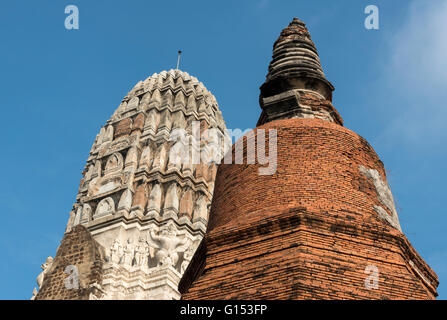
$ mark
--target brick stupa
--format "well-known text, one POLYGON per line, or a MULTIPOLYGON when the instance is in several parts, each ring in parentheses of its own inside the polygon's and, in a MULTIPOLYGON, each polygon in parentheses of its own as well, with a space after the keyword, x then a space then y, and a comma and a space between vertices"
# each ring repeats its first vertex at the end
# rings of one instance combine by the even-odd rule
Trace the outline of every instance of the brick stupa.
POLYGON ((342 119, 331 103, 333 87, 324 75, 315 46, 304 23, 295 18, 275 42, 272 59, 266 81, 261 87, 260 102, 262 113, 254 133, 261 129, 277 131, 277 171, 272 175, 258 175, 259 164, 223 164, 218 168, 207 233, 180 283, 179 290, 185 300, 202 299, 434 299, 437 295, 438 277, 416 251, 402 232, 383 164, 366 140, 344 127, 342 119))

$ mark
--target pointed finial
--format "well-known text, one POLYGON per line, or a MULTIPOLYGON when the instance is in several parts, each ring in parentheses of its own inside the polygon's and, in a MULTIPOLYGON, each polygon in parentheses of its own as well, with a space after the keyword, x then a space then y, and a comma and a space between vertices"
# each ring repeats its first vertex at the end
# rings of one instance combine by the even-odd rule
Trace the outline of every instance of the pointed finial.
MULTIPOLYGON (((292 118, 298 115, 303 114, 309 115, 300 104, 299 96, 297 96, 297 91, 313 92, 314 95, 330 102, 327 105, 330 110, 329 120, 342 125, 343 121, 331 104, 334 87, 326 78, 322 68, 316 47, 304 22, 297 18, 293 18, 287 27, 281 31, 280 35, 274 44, 273 49, 272 59, 269 65, 268 72, 265 83, 261 86, 260 101, 262 112, 258 125, 281 118, 292 118)), ((325 109, 324 105, 321 110, 325 109)))
POLYGON ((182 51, 180 50, 178 51, 178 55, 177 68, 176 67, 177 71, 179 69, 180 57, 182 53, 182 51))
POLYGON ((305 25, 303 21, 296 17, 295 16, 290 24, 301 24, 305 25))
POLYGON ((321 65, 316 47, 312 40, 309 32, 303 21, 295 17, 286 28, 281 31, 280 35, 274 44, 273 49, 272 61, 269 66, 267 77, 262 89, 264 98, 270 90, 266 90, 266 87, 271 87, 271 84, 279 81, 283 83, 288 82, 286 79, 298 78, 322 82, 327 90, 322 94, 330 100, 334 89, 331 83, 326 79, 321 65))

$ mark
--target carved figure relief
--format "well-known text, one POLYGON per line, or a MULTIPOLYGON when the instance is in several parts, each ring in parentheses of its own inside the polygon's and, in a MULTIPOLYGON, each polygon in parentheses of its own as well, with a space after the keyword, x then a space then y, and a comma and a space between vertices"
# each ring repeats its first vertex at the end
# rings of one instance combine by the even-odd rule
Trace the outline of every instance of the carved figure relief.
POLYGON ((183 252, 183 260, 180 269, 182 275, 186 270, 187 267, 192 259, 194 252, 194 248, 193 246, 189 246, 187 250, 183 252))
POLYGON ((169 266, 174 267, 177 265, 179 258, 179 253, 185 251, 188 246, 189 242, 188 238, 179 239, 177 236, 177 233, 174 226, 170 225, 161 229, 159 236, 158 234, 157 236, 153 230, 150 231, 149 236, 149 241, 156 249, 155 257, 157 266, 169 266))
POLYGON ((42 286, 44 279, 46 275, 50 270, 52 266, 53 263, 53 259, 50 255, 46 260, 44 264, 41 265, 42 272, 39 274, 36 280, 37 280, 38 289, 40 290, 42 286))
POLYGON ((137 97, 133 97, 127 104, 127 110, 137 109, 136 108, 138 107, 139 103, 139 98, 137 97))
POLYGON ((148 248, 146 240, 144 238, 140 237, 137 245, 135 249, 135 265, 138 266, 142 266, 146 267, 148 266, 149 248, 148 248))
POLYGON ((128 266, 133 266, 134 250, 132 242, 132 239, 129 238, 127 241, 126 245, 125 245, 122 259, 123 263, 124 264, 128 266))
POLYGON ((92 216, 92 209, 90 205, 88 204, 84 204, 82 210, 82 214, 80 223, 86 223, 90 221, 92 216))
POLYGON ((123 158, 121 154, 117 152, 113 154, 112 154, 107 160, 104 171, 104 175, 107 175, 118 172, 123 169, 123 158))
POLYGON ((119 241, 116 239, 115 239, 110 249, 110 261, 114 263, 118 264, 121 262, 121 258, 123 255, 123 248, 119 241))
POLYGON ((106 198, 100 201, 97 207, 95 215, 95 218, 98 218, 109 214, 113 214, 115 210, 115 205, 113 199, 109 197, 110 198, 106 198))

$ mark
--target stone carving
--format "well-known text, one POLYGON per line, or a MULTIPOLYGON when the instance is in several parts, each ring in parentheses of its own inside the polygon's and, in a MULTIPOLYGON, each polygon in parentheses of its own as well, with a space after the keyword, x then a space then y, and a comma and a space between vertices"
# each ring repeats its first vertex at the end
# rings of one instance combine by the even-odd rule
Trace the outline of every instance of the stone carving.
POLYGON ((118 119, 120 115, 124 112, 127 107, 127 103, 126 101, 122 101, 114 113, 113 112, 112 119, 114 120, 118 119))
POLYGON ((185 251, 189 242, 188 238, 179 239, 176 232, 175 228, 172 224, 167 227, 162 228, 159 235, 156 235, 152 229, 149 234, 151 242, 157 250, 155 256, 157 266, 169 266, 174 267, 177 265, 179 258, 179 253, 185 251))
POLYGON ((84 204, 82 210, 82 214, 80 223, 86 223, 90 221, 92 216, 92 209, 90 205, 88 204, 84 204))
POLYGON ((127 241, 126 245, 125 245, 122 259, 122 263, 128 266, 133 266, 134 250, 131 237, 127 241))
POLYGON ((146 267, 148 266, 149 248, 145 239, 141 237, 140 237, 137 245, 135 249, 135 265, 138 266, 142 266, 146 267))
POLYGON ((111 125, 109 125, 106 129, 104 134, 103 137, 102 141, 105 142, 111 141, 113 140, 114 130, 113 126, 111 125))
POLYGON ((125 164, 126 168, 133 165, 135 168, 138 162, 138 153, 136 148, 134 147, 133 147, 129 149, 126 157, 125 164))
POLYGON ((110 177, 106 177, 97 181, 95 181, 95 184, 92 184, 91 189, 91 195, 97 195, 109 192, 119 188, 123 184, 123 180, 121 176, 114 176, 110 177))
POLYGON ((75 217, 75 213, 72 209, 69 214, 69 218, 65 232, 66 233, 71 232, 72 229, 74 224, 75 217))
POLYGON ((105 166, 104 175, 107 175, 112 173, 119 172, 123 167, 123 158, 121 154, 117 152, 109 156, 105 166))
POLYGON ((194 253, 194 248, 193 246, 189 246, 187 250, 183 252, 183 261, 182 261, 180 269, 182 275, 184 273, 192 258, 194 253))
POLYGON ((149 246, 144 238, 145 237, 140 237, 135 246, 132 240, 133 239, 129 238, 124 246, 122 246, 119 240, 115 239, 110 247, 110 251, 109 262, 122 265, 129 267, 139 267, 148 268, 149 254, 149 246))
MULTIPOLYGON (((183 109, 185 105, 185 97, 182 91, 180 91, 176 94, 174 104, 176 108, 178 108, 183 109)), ((177 78, 180 80, 181 82, 181 78, 177 78)), ((181 85, 179 82, 178 84, 181 86, 181 85)))
POLYGON ((127 148, 133 144, 135 142, 136 138, 133 136, 129 137, 127 136, 123 136, 118 138, 109 144, 107 148, 104 148, 99 151, 98 152, 98 157, 103 157, 107 155, 110 155, 116 152, 118 152, 127 148))
POLYGON ((146 146, 143 150, 141 156, 139 165, 140 167, 144 167, 148 170, 150 170, 151 166, 152 159, 151 158, 151 150, 150 146, 146 146))
POLYGON ((95 161, 95 165, 93 175, 93 177, 101 177, 101 162, 102 161, 99 160, 95 161))
POLYGON ((179 204, 179 200, 177 190, 177 183, 173 182, 169 187, 166 194, 165 198, 164 209, 167 210, 173 210, 178 213, 179 204))
MULTIPOLYGON (((173 104, 173 95, 171 90, 166 90, 163 95, 162 102, 162 107, 165 107, 172 108, 173 104)), ((167 81, 170 81, 168 78, 167 81)))
POLYGON ((92 177, 94 170, 94 165, 89 165, 87 170, 85 174, 85 181, 89 181, 92 177))
POLYGON ((224 156, 227 151, 231 148, 231 141, 228 141, 224 135, 216 128, 212 128, 207 130, 207 136, 202 135, 202 139, 206 142, 204 147, 202 148, 206 150, 207 157, 203 161, 208 164, 215 163, 219 163, 224 156))
POLYGON ((139 98, 137 97, 133 97, 127 104, 127 110, 130 110, 138 108, 139 102, 139 98))
POLYGON ((133 118, 131 117, 126 117, 119 121, 117 125, 116 124, 116 128, 114 136, 116 138, 123 137, 127 137, 131 133, 133 124, 133 118))
POLYGON ((206 197, 207 196, 201 195, 196 202, 196 206, 195 207, 193 216, 194 220, 200 219, 204 219, 206 221, 208 218, 208 201, 206 197))
POLYGON ((203 178, 205 181, 206 179, 206 175, 208 167, 205 163, 202 163, 195 165, 195 171, 194 173, 196 178, 198 179, 203 178))
POLYGON ((184 130, 185 126, 186 128, 186 123, 183 111, 176 111, 172 116, 172 129, 179 129, 184 130))
POLYGON ((145 120, 145 116, 144 113, 139 113, 135 118, 132 128, 132 135, 134 135, 137 133, 141 133, 144 127, 145 120))
POLYGON ((150 134, 155 135, 156 133, 158 128, 158 124, 160 119, 160 116, 158 112, 154 107, 152 110, 150 110, 148 115, 145 121, 145 125, 144 126, 146 131, 147 129, 150 134))
POLYGON ((206 105, 203 99, 201 99, 200 101, 199 99, 198 106, 198 113, 201 114, 205 113, 206 111, 206 105))
POLYGON ((122 245, 120 243, 117 239, 115 239, 110 249, 110 258, 109 260, 114 263, 119 264, 121 261, 121 257, 122 257, 124 252, 123 249, 122 245))
MULTIPOLYGON (((211 196, 209 187, 214 182, 215 171, 206 163, 196 171, 196 162, 200 161, 202 145, 218 145, 203 131, 215 129, 224 136, 225 125, 213 95, 195 78, 177 69, 154 75, 136 85, 124 98, 118 108, 101 129, 90 152, 78 194, 66 229, 68 233, 76 223, 88 225, 95 240, 106 248, 108 263, 104 264, 105 281, 101 284, 107 298, 136 298, 140 297, 179 298, 177 288, 181 270, 185 269, 190 260, 185 241, 194 239, 194 251, 206 231, 207 211, 211 196), (158 265, 172 265, 177 272, 156 270, 158 265), (161 290, 156 283, 161 277, 168 279, 161 290), (148 233, 147 226, 156 227, 153 239, 148 233), (130 276, 126 270, 124 279, 122 267, 133 269, 130 276), (166 226, 174 223, 175 230, 167 231, 166 226), (199 201, 197 192, 206 197, 199 201), (181 235, 176 233, 178 227, 183 230, 181 235), (158 274, 155 278, 151 278, 152 271, 158 274), (126 220, 126 226, 123 230, 122 222, 126 220)), ((98 295, 93 294, 91 298, 104 298, 98 290, 98 295)), ((207 153, 214 159, 212 152, 207 153)))
POLYGON ((136 190, 132 205, 132 208, 136 207, 140 210, 142 211, 145 209, 147 201, 147 197, 146 195, 147 193, 145 184, 140 184, 136 189, 136 190))
POLYGON ((159 133, 163 131, 164 129, 168 133, 170 132, 172 124, 172 117, 170 111, 167 109, 165 109, 161 114, 161 118, 159 126, 157 133, 159 133))
POLYGON ((35 300, 36 297, 38 292, 36 288, 33 289, 33 294, 31 298, 29 299, 31 300, 35 300))
POLYGON ((75 226, 81 223, 82 209, 81 205, 80 207, 77 208, 73 223, 73 226, 75 226))
POLYGON ((174 141, 173 145, 170 149, 169 154, 168 169, 174 168, 181 169, 182 165, 183 164, 191 162, 190 151, 188 140, 186 136, 186 131, 183 129, 175 129, 171 132, 170 141, 174 141))
POLYGON ((145 86, 144 91, 146 92, 143 96, 140 102, 140 109, 142 109, 145 111, 146 111, 150 101, 151 101, 151 94, 149 91, 152 89, 146 85, 145 86))
POLYGON ((121 196, 118 206, 118 210, 124 209, 125 210, 130 210, 132 203, 132 192, 128 189, 126 189, 121 196))
POLYGON ((186 190, 183 194, 180 203, 179 208, 179 212, 180 216, 187 216, 188 218, 192 218, 193 206, 194 205, 193 200, 193 193, 192 191, 188 186, 186 190))
POLYGON ((141 90, 142 90, 144 86, 144 82, 142 81, 138 81, 138 82, 135 86, 131 91, 131 93, 135 94, 138 95, 136 94, 141 94, 141 90))
POLYGON ((94 283, 89 286, 90 291, 89 296, 89 300, 98 300, 102 299, 105 295, 105 293, 100 284, 96 283, 94 283))
POLYGON ((152 98, 149 107, 158 107, 161 103, 161 94, 159 90, 160 89, 155 89, 152 95, 152 98))
POLYGON ((161 195, 162 197, 160 185, 157 183, 153 185, 149 198, 149 199, 147 207, 149 212, 152 211, 160 212, 161 204, 161 195))
POLYGON ((157 153, 153 161, 153 164, 152 171, 160 170, 158 171, 164 171, 164 170, 166 166, 166 161, 167 153, 166 146, 167 145, 163 144, 161 145, 160 145, 157 151, 157 153))
POLYGON ((155 74, 151 77, 147 78, 144 82, 144 91, 146 92, 150 91, 149 92, 153 90, 154 85, 156 81, 157 80, 153 77, 155 74))
POLYGON ((187 106, 187 110, 189 111, 191 110, 195 110, 197 109, 196 100, 194 96, 194 95, 191 94, 188 98, 187 106))
POLYGON ((96 218, 98 218, 109 214, 113 214, 115 210, 115 205, 113 199, 109 197, 110 198, 106 198, 100 201, 96 210, 95 217, 96 218))
MULTIPOLYGON (((53 259, 50 255, 46 260, 44 264, 41 265, 42 272, 38 275, 36 281, 37 279, 38 290, 42 289, 41 288, 46 275, 50 270, 52 266, 53 262, 53 259)), ((33 291, 33 297, 34 295, 34 291, 37 291, 35 287, 33 291)))

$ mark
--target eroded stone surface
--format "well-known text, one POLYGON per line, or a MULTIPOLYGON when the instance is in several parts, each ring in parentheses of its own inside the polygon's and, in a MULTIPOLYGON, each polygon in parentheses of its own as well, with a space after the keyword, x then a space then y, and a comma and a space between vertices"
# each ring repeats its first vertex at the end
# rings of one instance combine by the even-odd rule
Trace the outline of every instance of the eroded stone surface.
POLYGON ((101 299, 179 299, 177 285, 206 229, 208 218, 208 209, 212 196, 216 171, 216 158, 198 163, 192 161, 193 152, 200 153, 210 145, 201 135, 206 135, 205 129, 214 131, 218 139, 226 140, 226 128, 215 98, 197 79, 179 70, 171 70, 155 74, 144 81, 140 81, 126 96, 112 116, 101 129, 93 145, 84 170, 78 194, 66 229, 67 235, 78 225, 85 226, 104 251, 104 260, 101 281, 101 299))
POLYGON ((374 169, 368 169, 361 165, 360 164, 359 169, 366 177, 372 181, 376 189, 378 198, 383 205, 390 211, 388 212, 381 206, 374 205, 374 209, 379 215, 383 219, 390 223, 394 227, 401 231, 402 231, 400 225, 397 212, 395 206, 393 196, 390 188, 388 184, 382 177, 378 171, 374 169))

